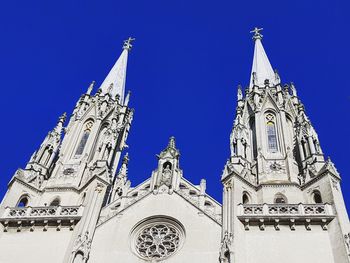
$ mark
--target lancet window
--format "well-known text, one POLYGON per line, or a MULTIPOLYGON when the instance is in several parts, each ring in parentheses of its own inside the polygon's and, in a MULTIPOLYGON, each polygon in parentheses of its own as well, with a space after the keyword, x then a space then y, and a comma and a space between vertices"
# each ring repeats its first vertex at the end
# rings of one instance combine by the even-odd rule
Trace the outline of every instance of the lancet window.
POLYGON ((59 206, 60 204, 60 200, 57 196, 50 204, 50 206, 59 206))
POLYGON ((27 207, 29 202, 29 200, 27 196, 22 196, 18 202, 17 205, 17 207, 27 207))
POLYGON ((81 156, 83 152, 90 134, 93 123, 94 122, 90 121, 85 124, 85 128, 75 153, 75 157, 77 157, 81 156))
POLYGON ((278 151, 277 135, 276 130, 275 118, 273 114, 270 113, 266 115, 266 127, 267 135, 268 151, 274 153, 278 151))
POLYGON ((244 204, 248 204, 249 202, 249 196, 245 191, 242 196, 242 203, 244 204))
POLYGON ((287 199, 284 195, 279 193, 280 194, 276 194, 275 196, 274 203, 279 204, 283 204, 287 203, 287 199))
POLYGON ((316 191, 313 191, 312 195, 314 203, 322 203, 322 198, 320 192, 318 190, 314 190, 316 191))

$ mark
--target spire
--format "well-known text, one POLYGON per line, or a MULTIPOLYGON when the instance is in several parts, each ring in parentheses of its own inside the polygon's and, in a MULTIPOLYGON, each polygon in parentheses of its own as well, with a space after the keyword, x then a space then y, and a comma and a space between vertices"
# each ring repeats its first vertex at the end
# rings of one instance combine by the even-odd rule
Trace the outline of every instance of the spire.
POLYGON ((256 85, 262 87, 266 85, 264 85, 266 78, 272 84, 277 84, 275 77, 276 79, 275 73, 271 65, 263 47, 261 40, 263 36, 260 32, 263 28, 257 28, 257 27, 253 30, 249 32, 254 33, 253 38, 255 42, 254 55, 252 69, 251 73, 250 86, 256 85))
POLYGON ((112 68, 100 87, 102 95, 107 94, 105 93, 110 93, 113 98, 117 95, 119 95, 121 104, 123 104, 124 98, 126 78, 126 71, 127 67, 128 53, 132 46, 131 42, 136 39, 130 37, 124 41, 123 49, 122 53, 112 68))

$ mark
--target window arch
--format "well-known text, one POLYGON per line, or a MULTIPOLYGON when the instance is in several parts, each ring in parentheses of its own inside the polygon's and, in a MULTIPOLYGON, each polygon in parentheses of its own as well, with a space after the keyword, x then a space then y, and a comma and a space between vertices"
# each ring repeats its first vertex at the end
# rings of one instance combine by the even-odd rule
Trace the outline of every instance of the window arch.
POLYGON ((275 195, 274 202, 276 204, 285 204, 287 203, 287 199, 283 194, 279 193, 275 195))
POLYGON ((168 168, 171 170, 172 169, 172 165, 171 162, 167 161, 163 164, 163 169, 168 168))
POLYGON ((45 147, 45 149, 42 154, 39 160, 39 162, 45 166, 47 165, 50 159, 53 152, 53 146, 51 145, 49 145, 45 147))
POLYGON ((74 258, 73 263, 81 263, 85 262, 85 260, 83 252, 79 251, 75 254, 74 258))
POLYGON ((245 204, 249 204, 250 200, 249 195, 247 192, 243 192, 242 197, 242 203, 245 204))
POLYGON ((75 153, 75 157, 78 157, 82 155, 88 139, 91 132, 92 124, 93 126, 93 121, 88 121, 85 125, 84 130, 79 143, 78 145, 75 153))
POLYGON ((23 195, 25 196, 22 196, 19 200, 17 204, 17 207, 27 207, 29 202, 29 197, 27 195, 23 195))
POLYGON ((318 190, 314 190, 312 193, 312 198, 314 203, 318 204, 319 203, 323 203, 321 194, 318 190))
POLYGON ((272 113, 268 113, 267 115, 266 113, 266 125, 267 143, 268 148, 267 146, 269 152, 274 153, 278 151, 277 135, 276 128, 275 117, 272 113))
POLYGON ((209 207, 213 207, 213 204, 211 202, 207 201, 205 201, 204 206, 209 207))
POLYGON ((57 197, 55 198, 51 201, 50 206, 59 206, 60 204, 60 199, 61 198, 57 197))

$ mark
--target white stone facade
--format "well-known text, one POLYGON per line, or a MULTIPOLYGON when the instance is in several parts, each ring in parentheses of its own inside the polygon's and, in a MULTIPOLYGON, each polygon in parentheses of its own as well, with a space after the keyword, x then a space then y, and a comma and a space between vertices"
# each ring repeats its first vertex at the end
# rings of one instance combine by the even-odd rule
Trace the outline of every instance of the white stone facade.
POLYGON ((254 29, 255 49, 250 84, 244 92, 239 85, 236 115, 230 139, 231 155, 225 166, 221 179, 223 186, 223 204, 218 203, 206 193, 206 182, 203 178, 197 186, 184 178, 179 163, 180 154, 175 143, 175 138, 171 137, 167 146, 158 156, 158 165, 148 180, 135 187, 131 186, 127 169, 129 158, 126 153, 122 158, 133 116, 133 110, 128 107, 130 93, 124 96, 125 90, 127 61, 132 39, 125 41, 122 54, 94 96, 90 95, 95 83, 90 85, 86 93, 82 94, 65 128, 66 114, 60 117, 57 125, 47 136, 39 148, 32 156, 24 169, 18 169, 11 180, 0 208, 0 262, 8 263, 23 262, 55 262, 60 263, 111 262, 228 263, 300 262, 339 263, 350 262, 350 225, 340 186, 340 176, 330 159, 325 160, 317 135, 292 84, 282 85, 277 72, 273 70, 261 42, 262 36, 259 29, 254 29))

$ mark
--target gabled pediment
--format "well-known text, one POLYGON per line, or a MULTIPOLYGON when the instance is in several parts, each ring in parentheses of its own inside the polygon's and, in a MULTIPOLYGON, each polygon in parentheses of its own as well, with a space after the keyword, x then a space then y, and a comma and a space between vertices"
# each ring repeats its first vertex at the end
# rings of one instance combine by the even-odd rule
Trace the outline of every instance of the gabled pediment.
MULTIPOLYGON (((150 197, 159 195, 180 196, 183 201, 191 204, 193 208, 198 210, 198 213, 205 215, 221 226, 222 214, 221 204, 207 194, 201 192, 200 188, 195 186, 182 177, 179 189, 172 192, 172 194, 169 194, 169 188, 164 184, 161 185, 156 193, 150 190, 151 179, 148 179, 134 188, 131 188, 127 195, 120 197, 113 202, 109 204, 102 209, 98 225, 102 224, 113 217, 120 215, 137 203, 141 202, 142 200, 150 197)), ((170 206, 169 209, 173 209, 170 206)))
POLYGON ((264 98, 262 103, 261 110, 262 111, 269 109, 273 109, 277 112, 279 112, 279 108, 276 102, 276 101, 271 93, 267 90, 264 98))

